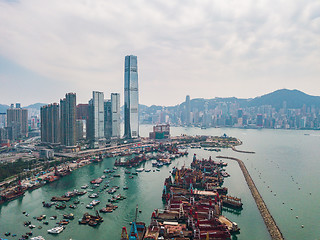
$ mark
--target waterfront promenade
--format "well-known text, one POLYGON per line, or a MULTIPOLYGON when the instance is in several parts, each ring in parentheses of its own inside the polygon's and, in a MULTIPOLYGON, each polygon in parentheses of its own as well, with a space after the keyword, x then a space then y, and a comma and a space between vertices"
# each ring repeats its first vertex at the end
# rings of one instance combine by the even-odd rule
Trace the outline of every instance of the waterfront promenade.
POLYGON ((221 156, 217 156, 217 158, 224 159, 228 159, 237 161, 242 171, 246 181, 254 199, 262 217, 268 230, 270 235, 273 240, 280 240, 284 239, 284 238, 280 230, 272 216, 269 211, 265 203, 249 173, 245 165, 242 160, 232 157, 221 156))

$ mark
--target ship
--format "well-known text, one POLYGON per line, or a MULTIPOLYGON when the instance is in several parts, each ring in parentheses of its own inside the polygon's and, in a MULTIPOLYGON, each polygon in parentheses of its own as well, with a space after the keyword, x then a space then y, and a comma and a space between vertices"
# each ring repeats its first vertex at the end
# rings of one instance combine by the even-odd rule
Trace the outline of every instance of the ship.
POLYGON ((20 185, 19 186, 12 190, 4 194, 0 195, 0 204, 16 199, 24 195, 25 193, 25 192, 20 185))

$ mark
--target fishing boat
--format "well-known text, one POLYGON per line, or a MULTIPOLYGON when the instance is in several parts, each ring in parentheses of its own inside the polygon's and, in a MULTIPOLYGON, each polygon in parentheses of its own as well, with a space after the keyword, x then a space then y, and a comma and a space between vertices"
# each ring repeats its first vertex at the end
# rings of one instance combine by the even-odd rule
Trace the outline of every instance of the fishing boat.
POLYGON ((64 227, 57 227, 47 230, 48 233, 53 234, 57 234, 61 233, 64 229, 64 227))
POLYGON ((55 208, 61 210, 66 208, 66 204, 59 204, 55 206, 55 208))

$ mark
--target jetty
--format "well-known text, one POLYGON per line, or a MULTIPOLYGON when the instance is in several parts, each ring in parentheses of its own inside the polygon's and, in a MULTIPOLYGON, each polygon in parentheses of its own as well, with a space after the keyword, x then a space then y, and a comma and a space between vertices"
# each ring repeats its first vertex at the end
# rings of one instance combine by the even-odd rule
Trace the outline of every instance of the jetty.
POLYGON ((217 156, 217 158, 224 159, 228 159, 232 160, 237 161, 242 171, 246 181, 254 199, 262 217, 268 230, 270 235, 273 240, 283 240, 284 238, 280 230, 272 216, 269 211, 265 203, 249 173, 245 165, 242 160, 232 157, 221 156, 217 156))

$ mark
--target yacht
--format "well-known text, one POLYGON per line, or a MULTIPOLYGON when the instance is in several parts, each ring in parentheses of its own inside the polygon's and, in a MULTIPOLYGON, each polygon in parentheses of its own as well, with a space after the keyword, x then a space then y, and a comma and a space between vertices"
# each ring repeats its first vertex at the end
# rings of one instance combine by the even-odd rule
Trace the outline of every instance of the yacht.
POLYGON ((47 230, 47 232, 53 234, 57 234, 61 233, 64 229, 63 227, 57 227, 47 230))

